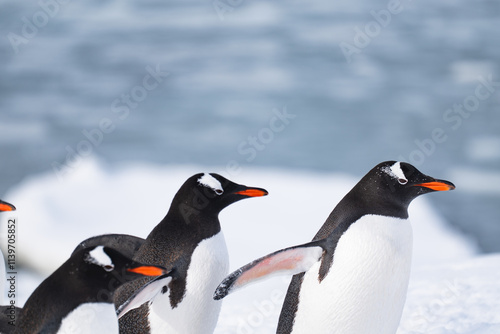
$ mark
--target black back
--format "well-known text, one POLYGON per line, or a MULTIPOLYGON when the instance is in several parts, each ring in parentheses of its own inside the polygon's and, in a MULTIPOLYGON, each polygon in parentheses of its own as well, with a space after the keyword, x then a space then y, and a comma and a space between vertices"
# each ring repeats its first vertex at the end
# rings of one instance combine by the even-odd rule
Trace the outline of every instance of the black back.
MULTIPOLYGON (((415 185, 423 183, 436 181, 436 179, 423 174, 413 166, 407 163, 400 163, 400 168, 406 178, 401 178, 396 175, 391 175, 390 169, 397 161, 387 161, 379 164, 369 171, 337 205, 313 239, 313 241, 327 239, 327 250, 324 254, 319 271, 320 281, 327 275, 333 262, 335 249, 340 238, 350 225, 365 215, 379 215, 405 219, 408 218, 408 207, 411 201, 420 195, 433 191, 432 189, 415 185)), ((279 334, 287 334, 291 333, 299 302, 299 295, 304 273, 294 275, 289 286, 281 312, 277 332, 279 334)), ((448 184, 454 188, 451 183, 439 180, 448 184)))
MULTIPOLYGON (((221 227, 218 216, 221 210, 233 203, 249 196, 237 193, 251 188, 234 183, 218 174, 210 173, 211 176, 220 182, 223 192, 215 190, 200 183, 200 178, 205 174, 201 173, 189 178, 180 188, 174 198, 167 214, 161 222, 154 228, 138 251, 134 259, 138 261, 164 266, 168 269, 176 267, 172 282, 168 286, 171 306, 176 307, 182 300, 185 293, 187 273, 193 252, 200 242, 215 235, 221 231, 221 227)), ((146 304, 129 312, 120 319, 120 333, 149 333, 149 326, 147 320, 148 308, 146 304)), ((138 288, 146 283, 149 279, 145 278, 125 285, 117 291, 115 304, 117 307, 128 299, 138 288)), ((259 189, 266 194, 265 190, 259 189)))
POLYGON ((112 249, 106 247, 102 248, 112 261, 113 266, 102 266, 89 261, 89 253, 96 248, 92 247, 80 250, 73 255, 51 275, 38 286, 26 302, 20 313, 14 333, 56 333, 60 327, 62 319, 81 304, 98 302, 105 303, 113 303, 113 294, 120 285, 143 276, 126 270, 142 265, 112 249))
POLYGON ((127 257, 133 258, 141 246, 144 244, 145 240, 139 237, 123 234, 106 234, 92 237, 81 242, 75 249, 72 254, 73 255, 77 252, 85 248, 94 247, 100 245, 104 245, 118 251, 127 257))

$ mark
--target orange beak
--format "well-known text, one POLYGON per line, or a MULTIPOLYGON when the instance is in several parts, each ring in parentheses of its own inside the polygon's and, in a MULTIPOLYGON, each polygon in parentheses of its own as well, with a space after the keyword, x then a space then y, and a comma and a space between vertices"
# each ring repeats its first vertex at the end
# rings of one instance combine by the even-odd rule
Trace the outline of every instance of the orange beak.
POLYGON ((151 266, 143 266, 139 267, 130 269, 127 269, 127 271, 139 274, 146 276, 159 276, 167 273, 165 270, 159 267, 151 266))
POLYGON ((15 211, 16 209, 13 205, 6 202, 4 202, 0 200, 0 211, 15 211))
POLYGON ((447 191, 455 189, 455 187, 451 182, 445 181, 436 181, 418 184, 414 185, 428 188, 435 191, 447 191))
POLYGON ((251 188, 245 190, 236 192, 236 194, 242 195, 250 197, 259 197, 268 195, 268 192, 263 189, 251 188))

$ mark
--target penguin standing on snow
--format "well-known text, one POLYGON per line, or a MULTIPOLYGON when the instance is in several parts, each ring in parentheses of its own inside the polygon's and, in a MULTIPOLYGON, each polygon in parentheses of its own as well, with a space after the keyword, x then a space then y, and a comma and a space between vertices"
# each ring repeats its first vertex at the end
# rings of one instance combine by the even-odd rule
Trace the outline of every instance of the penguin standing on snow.
MULTIPOLYGON (((267 191, 259 188, 251 188, 234 183, 217 174, 211 173, 201 173, 190 177, 177 192, 165 217, 142 243, 138 238, 125 235, 109 235, 99 236, 86 240, 81 244, 90 245, 96 243, 128 244, 128 250, 117 249, 130 252, 132 248, 139 247, 134 256, 134 260, 163 266, 167 268, 176 267, 172 281, 168 284, 158 281, 149 286, 147 300, 152 297, 151 301, 136 309, 134 307, 119 308, 120 326, 120 333, 134 333, 205 334, 214 332, 222 303, 213 300, 212 295, 219 282, 227 275, 229 268, 229 259, 218 216, 225 207, 242 199, 267 195, 267 191)), ((116 305, 122 305, 125 300, 133 299, 133 304, 137 303, 134 293, 147 280, 140 280, 125 285, 116 292, 116 305)))
MULTIPOLYGON (((113 249, 102 246, 96 246, 83 249, 75 253, 51 275, 38 286, 28 299, 22 309, 17 309, 18 317, 13 324, 2 324, 4 333, 26 334, 31 333, 55 333, 59 334, 68 333, 92 334, 99 333, 118 333, 118 321, 113 301, 113 294, 116 289, 123 284, 145 276, 158 276, 164 279, 170 275, 163 267, 144 265, 132 260, 113 249)), ((2 313, 8 313, 8 307, 2 307, 2 313)))
POLYGON ((214 299, 224 298, 231 290, 235 290, 257 279, 273 273, 295 274, 290 284, 280 315, 277 334, 325 334, 329 333, 350 334, 385 334, 396 333, 404 305, 409 279, 412 251, 412 231, 408 216, 408 207, 411 201, 420 195, 431 192, 451 190, 455 188, 452 183, 426 176, 410 164, 393 161, 381 163, 368 172, 338 204, 314 238, 312 242, 278 251, 248 264, 227 277, 215 292, 214 299))

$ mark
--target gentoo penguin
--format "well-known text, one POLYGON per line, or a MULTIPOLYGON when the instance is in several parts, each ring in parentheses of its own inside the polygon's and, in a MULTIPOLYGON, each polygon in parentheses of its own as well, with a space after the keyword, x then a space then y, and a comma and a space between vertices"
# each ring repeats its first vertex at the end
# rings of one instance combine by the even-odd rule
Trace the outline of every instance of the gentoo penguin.
MULTIPOLYGON (((3 303, 4 295, 5 291, 6 275, 5 264, 5 260, 2 252, 0 250, 0 305, 4 304, 3 303)), ((8 203, 1 200, 0 201, 0 212, 11 211, 15 211, 16 209, 13 205, 8 203)))
MULTIPOLYGON (((252 188, 237 184, 215 173, 199 173, 187 179, 174 197, 167 215, 153 230, 142 244, 135 236, 133 240, 127 235, 111 235, 115 244, 128 244, 134 247, 141 246, 134 256, 134 260, 176 269, 170 284, 161 284, 160 280, 148 288, 157 288, 158 292, 153 300, 137 309, 120 309, 120 333, 133 333, 206 334, 214 331, 222 303, 213 300, 212 295, 219 282, 227 275, 229 267, 229 259, 218 216, 221 210, 233 203, 245 198, 264 196, 268 194, 266 190, 258 188, 252 188)), ((147 282, 145 278, 125 285, 116 291, 116 306, 124 304, 125 300, 132 298, 135 291, 147 282)), ((106 244, 109 234, 92 238, 83 242, 88 245, 98 242, 106 244)), ((127 252, 121 248, 117 248, 121 251, 127 252)))
POLYGON ((113 249, 101 245, 80 250, 73 255, 51 275, 40 284, 30 296, 21 310, 11 333, 19 334, 36 333, 79 333, 83 334, 108 333, 118 333, 118 321, 113 302, 113 295, 116 289, 123 284, 145 276, 165 277, 171 275, 163 267, 147 265, 132 260, 113 249))
POLYGON ((215 292, 214 299, 221 299, 230 292, 267 275, 277 273, 294 274, 283 305, 277 330, 278 334, 328 333, 355 334, 387 334, 396 333, 405 301, 409 278, 412 250, 412 230, 408 218, 408 207, 411 201, 418 196, 429 192, 451 190, 455 188, 452 183, 427 176, 408 163, 389 161, 381 163, 368 172, 338 204, 314 238, 312 242, 278 251, 255 261, 239 269, 225 279, 215 292))

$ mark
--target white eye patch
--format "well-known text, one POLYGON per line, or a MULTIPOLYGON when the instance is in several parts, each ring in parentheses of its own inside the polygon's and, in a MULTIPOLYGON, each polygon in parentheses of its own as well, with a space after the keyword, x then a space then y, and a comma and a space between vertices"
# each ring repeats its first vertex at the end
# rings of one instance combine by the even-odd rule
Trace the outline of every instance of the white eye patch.
POLYGON ((204 186, 212 189, 217 195, 221 195, 224 191, 221 184, 218 180, 208 173, 204 173, 203 176, 198 179, 198 183, 204 186))
POLYGON ((396 163, 389 167, 385 167, 381 170, 386 173, 393 178, 397 179, 400 184, 406 184, 408 181, 404 173, 401 168, 400 162, 396 162, 396 163))
POLYGON ((104 251, 104 246, 98 246, 89 252, 85 260, 90 263, 92 263, 98 265, 102 267, 107 271, 111 271, 114 269, 114 265, 111 259, 104 251))

